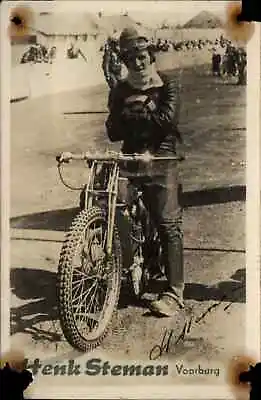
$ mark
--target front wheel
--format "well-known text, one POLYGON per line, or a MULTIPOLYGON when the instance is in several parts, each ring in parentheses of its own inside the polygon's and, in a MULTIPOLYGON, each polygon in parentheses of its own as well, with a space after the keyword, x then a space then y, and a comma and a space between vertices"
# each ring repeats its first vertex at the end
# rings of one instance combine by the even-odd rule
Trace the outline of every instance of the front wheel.
POLYGON ((121 281, 121 266, 122 260, 120 239, 116 228, 114 229, 112 251, 110 257, 106 253, 107 221, 104 211, 98 207, 93 207, 88 210, 83 210, 76 216, 68 233, 61 252, 58 269, 58 305, 60 321, 65 338, 71 346, 81 351, 87 352, 98 346, 106 336, 119 300, 121 281))

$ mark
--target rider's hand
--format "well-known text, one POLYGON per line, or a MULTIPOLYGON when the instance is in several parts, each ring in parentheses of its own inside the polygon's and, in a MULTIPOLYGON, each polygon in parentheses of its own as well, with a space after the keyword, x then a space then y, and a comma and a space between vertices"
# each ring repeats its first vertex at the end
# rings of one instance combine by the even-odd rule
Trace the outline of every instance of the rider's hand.
POLYGON ((137 121, 146 120, 149 118, 149 114, 150 112, 148 108, 142 104, 134 104, 136 105, 128 106, 124 107, 123 111, 122 112, 122 117, 127 121, 125 122, 133 121, 137 121))
POLYGON ((157 107, 154 101, 152 100, 150 100, 150 101, 146 103, 145 108, 151 112, 155 111, 157 108, 157 107))
POLYGON ((152 154, 148 151, 146 151, 143 155, 142 161, 145 163, 149 163, 150 162, 152 158, 152 154))

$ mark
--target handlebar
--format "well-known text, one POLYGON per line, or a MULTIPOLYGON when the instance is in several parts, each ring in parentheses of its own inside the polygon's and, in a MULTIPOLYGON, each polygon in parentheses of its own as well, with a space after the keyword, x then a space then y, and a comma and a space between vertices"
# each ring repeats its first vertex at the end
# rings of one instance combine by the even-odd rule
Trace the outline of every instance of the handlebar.
POLYGON ((181 156, 155 156, 149 153, 137 154, 125 154, 118 152, 109 152, 101 154, 102 153, 75 153, 65 152, 56 156, 56 161, 60 164, 64 163, 68 163, 73 160, 91 161, 116 162, 126 161, 130 162, 143 161, 141 162, 160 161, 181 161, 185 158, 181 156))

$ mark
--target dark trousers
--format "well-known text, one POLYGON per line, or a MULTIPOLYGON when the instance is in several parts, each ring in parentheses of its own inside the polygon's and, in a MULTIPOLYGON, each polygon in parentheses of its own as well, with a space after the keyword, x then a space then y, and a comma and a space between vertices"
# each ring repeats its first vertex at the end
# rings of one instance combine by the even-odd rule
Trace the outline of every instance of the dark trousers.
POLYGON ((170 293, 175 297, 177 301, 183 303, 184 279, 183 245, 182 220, 182 209, 179 203, 180 191, 181 187, 179 183, 177 166, 173 165, 164 169, 164 174, 130 179, 130 184, 142 191, 143 195, 143 200, 151 218, 158 230, 160 237, 162 247, 164 264, 170 293))

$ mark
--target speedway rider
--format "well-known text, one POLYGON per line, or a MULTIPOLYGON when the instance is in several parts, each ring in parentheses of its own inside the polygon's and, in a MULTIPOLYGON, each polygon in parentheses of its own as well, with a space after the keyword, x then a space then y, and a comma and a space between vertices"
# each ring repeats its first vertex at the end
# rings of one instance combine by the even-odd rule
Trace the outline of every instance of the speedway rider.
MULTIPOLYGON (((108 104, 109 114, 106 124, 108 137, 112 142, 123 141, 122 152, 128 154, 149 152, 154 155, 176 156, 176 143, 180 138, 178 128, 180 101, 179 85, 177 81, 156 70, 154 53, 146 36, 135 28, 125 28, 121 34, 120 39, 120 56, 127 68, 128 74, 125 80, 120 82, 110 91, 108 104)), ((144 202, 150 214, 158 229, 163 249, 164 264, 167 278, 167 286, 158 299, 151 302, 150 309, 158 316, 173 317, 184 308, 183 296, 184 286, 183 248, 183 236, 181 228, 182 214, 178 196, 179 188, 177 161, 167 161, 152 161, 148 168, 140 166, 134 171, 130 165, 127 169, 129 181, 136 187, 142 190, 144 202)))

